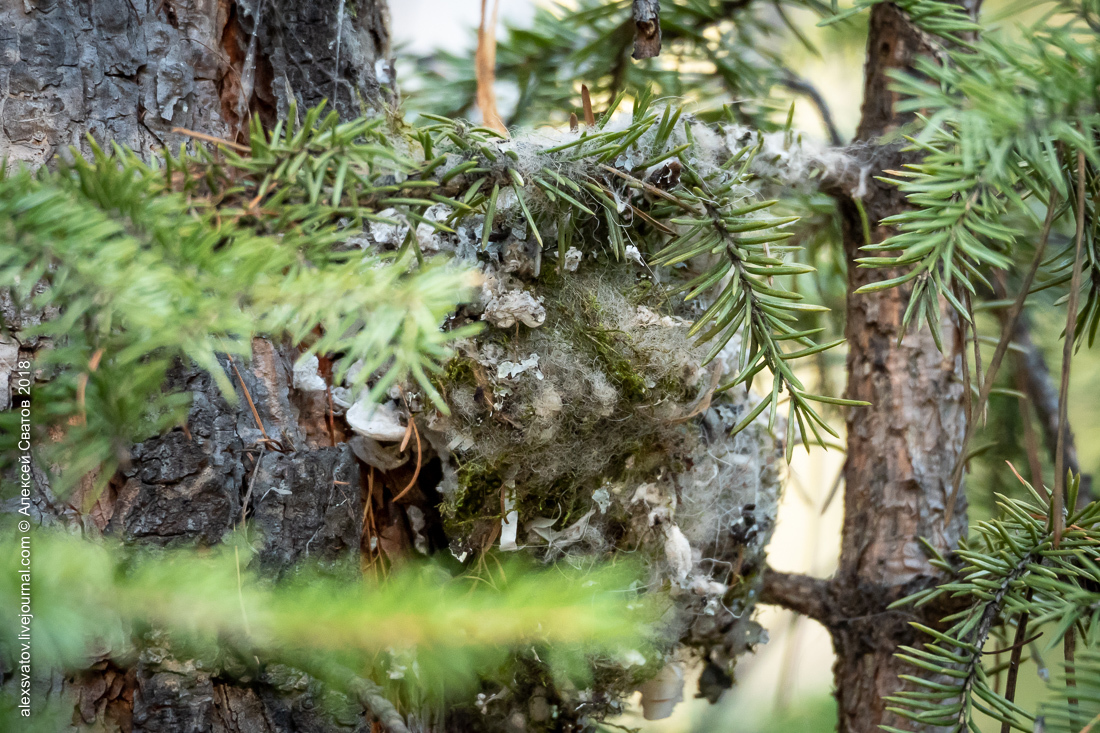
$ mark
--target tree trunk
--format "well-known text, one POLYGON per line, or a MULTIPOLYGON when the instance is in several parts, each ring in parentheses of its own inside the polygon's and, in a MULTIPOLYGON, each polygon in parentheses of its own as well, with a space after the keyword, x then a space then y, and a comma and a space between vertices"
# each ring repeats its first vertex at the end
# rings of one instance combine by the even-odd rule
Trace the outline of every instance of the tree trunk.
MULTIPOLYGON (((950 519, 944 515, 952 490, 951 473, 963 447, 965 428, 963 353, 965 345, 956 315, 941 303, 944 354, 939 352, 927 326, 902 335, 902 318, 909 300, 909 286, 861 295, 854 292, 865 284, 902 274, 855 266, 865 236, 855 203, 842 200, 845 251, 848 264, 847 338, 848 398, 872 402, 870 407, 850 409, 847 422, 848 443, 842 551, 833 594, 844 602, 847 620, 831 628, 837 660, 834 667, 841 733, 869 733, 882 724, 907 729, 908 722, 886 711, 882 697, 899 689, 905 664, 893 656, 899 644, 912 643, 914 634, 908 623, 916 614, 922 622, 938 625, 940 609, 887 611, 885 606, 917 589, 944 581, 943 573, 929 565, 920 537, 947 555, 967 532, 965 497, 960 496, 950 519)), ((871 11, 867 52, 864 101, 856 141, 873 143, 912 119, 894 109, 899 97, 888 88, 890 70, 910 70, 917 55, 933 55, 937 50, 895 5, 882 2, 871 11)), ((871 224, 906 210, 907 204, 895 187, 871 179, 862 202, 871 224)), ((874 165, 876 172, 900 168, 913 158, 895 145, 880 146, 874 165)), ((880 225, 872 228, 872 241, 881 242, 893 232, 880 225)))
MULTIPOLYGON (((859 269, 855 261, 866 243, 862 219, 851 190, 838 194, 848 272, 848 294, 846 315, 848 398, 871 402, 871 407, 850 408, 847 420, 847 455, 841 556, 837 573, 829 582, 771 572, 766 579, 762 598, 817 619, 830 631, 836 656, 834 674, 839 733, 874 733, 882 724, 909 731, 913 724, 887 711, 883 697, 903 688, 898 675, 914 671, 894 656, 899 645, 919 642, 910 620, 936 626, 946 611, 932 603, 922 608, 886 609, 893 602, 916 591, 946 581, 943 573, 930 565, 919 539, 926 539, 939 551, 948 555, 967 532, 965 495, 959 497, 950 520, 946 516, 952 470, 961 451, 966 425, 963 360, 964 341, 957 317, 942 301, 940 311, 945 353, 940 353, 927 326, 902 333, 902 321, 912 288, 908 285, 868 294, 855 294, 859 287, 902 274, 881 269, 859 269)), ((896 187, 874 180, 885 171, 899 169, 916 158, 888 137, 913 116, 896 111, 897 95, 889 89, 891 70, 911 71, 915 57, 942 54, 935 41, 914 27, 904 12, 888 2, 871 9, 862 115, 855 142, 874 146, 859 192, 875 244, 894 233, 876 222, 905 210, 908 205, 896 187)))
MULTIPOLYGON (((88 133, 102 144, 114 141, 147 156, 190 140, 183 129, 229 139, 246 134, 250 112, 266 121, 288 114, 292 99, 307 108, 327 97, 344 118, 358 116, 364 107, 382 109, 391 75, 385 0, 93 0, 0 0, 0 156, 33 166, 46 165, 68 145, 86 153, 88 133)), ((293 349, 256 338, 251 363, 221 363, 238 392, 238 405, 229 405, 206 372, 182 365, 170 376, 171 389, 191 391, 193 402, 185 425, 132 448, 128 466, 113 479, 90 514, 78 510, 85 496, 57 497, 39 474, 36 506, 41 523, 63 523, 152 544, 218 542, 248 515, 264 537, 258 561, 275 573, 306 556, 334 561, 359 556, 363 502, 359 466, 347 444, 334 445, 325 422, 327 404, 313 392, 297 392, 292 383, 293 349)), ((320 701, 320 687, 287 670, 200 669, 185 657, 176 659, 165 638, 146 635, 137 642, 138 661, 127 669, 117 667, 110 649, 76 679, 39 680, 54 701, 73 708, 73 726, 126 731, 311 731, 369 730, 370 722, 320 701)), ((3 321, 16 332, 37 317, 33 312, 18 313, 0 292, 3 321)), ((32 357, 37 344, 28 339, 18 342, 20 353, 32 357)))

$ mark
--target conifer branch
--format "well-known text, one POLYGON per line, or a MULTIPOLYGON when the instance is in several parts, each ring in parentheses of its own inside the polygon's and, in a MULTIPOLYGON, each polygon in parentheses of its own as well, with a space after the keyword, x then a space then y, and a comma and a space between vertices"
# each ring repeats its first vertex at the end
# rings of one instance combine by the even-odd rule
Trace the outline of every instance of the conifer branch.
MULTIPOLYGON (((997 495, 1001 516, 977 525, 974 540, 960 547, 956 556, 965 563, 951 582, 918 593, 898 603, 923 605, 944 594, 969 601, 969 607, 944 619, 941 627, 915 626, 933 639, 920 648, 904 647, 898 656, 923 671, 917 676, 903 676, 924 691, 901 691, 891 698, 893 712, 921 724, 943 726, 952 731, 972 730, 977 710, 1012 728, 1029 731, 1034 716, 1014 702, 1015 683, 1012 674, 1004 694, 998 693, 989 683, 990 672, 980 662, 992 630, 1018 619, 1010 668, 1017 668, 1029 627, 1053 627, 1047 648, 1063 640, 1076 624, 1084 626, 1087 634, 1095 634, 1097 615, 1092 605, 1098 598, 1092 583, 1100 577, 1100 536, 1091 528, 1100 516, 1100 504, 1092 503, 1069 514, 1060 549, 1055 545, 1055 526, 1051 519, 1053 504, 1024 481, 1029 499, 1012 499, 997 495)), ((1067 506, 1074 506, 1080 484, 1075 476, 1067 485, 1067 506)), ((933 553, 930 562, 938 568, 951 569, 942 556, 933 553)), ((1065 720, 1065 707, 1056 707, 1054 717, 1065 720)), ((1066 703, 1072 708, 1076 693, 1069 695, 1066 703)))

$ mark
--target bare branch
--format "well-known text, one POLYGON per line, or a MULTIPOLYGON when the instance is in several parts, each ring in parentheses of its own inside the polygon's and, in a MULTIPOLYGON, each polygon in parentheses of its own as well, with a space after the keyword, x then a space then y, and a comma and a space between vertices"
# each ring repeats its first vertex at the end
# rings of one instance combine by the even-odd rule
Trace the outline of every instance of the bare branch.
POLYGON ((816 108, 821 117, 832 146, 837 147, 842 146, 842 139, 836 126, 830 109, 824 98, 816 88, 807 81, 792 74, 781 80, 782 84, 792 91, 807 97, 816 108))
POLYGON ((818 621, 827 626, 832 614, 829 591, 830 585, 829 581, 804 575, 779 572, 767 567, 763 575, 763 586, 761 590, 760 603, 775 605, 796 612, 818 621))
POLYGON ((661 52, 661 36, 659 0, 633 0, 633 19, 635 27, 635 37, 633 58, 639 60, 656 57, 661 52))
POLYGON ((1068 430, 1068 393, 1083 265, 1082 249, 1085 223, 1085 155, 1083 149, 1077 152, 1077 206, 1075 252, 1067 309, 1067 325, 1065 330, 1059 401, 1059 413, 1055 462, 1054 499, 1051 511, 1053 523, 1054 547, 1059 546, 1063 528, 1064 517, 1062 512, 1065 498, 1066 471, 1064 446, 1068 430))
MULTIPOLYGON (((1019 388, 1026 394, 1029 404, 1033 408, 1043 435, 1043 441, 1052 463, 1056 463, 1058 423, 1058 393, 1044 355, 1031 338, 1029 321, 1024 313, 1018 321, 1012 335, 1019 388)), ((1072 428, 1068 423, 1064 434, 1063 465, 1075 474, 1081 474, 1072 428)), ((1092 476, 1082 475, 1079 502, 1092 500, 1092 476)), ((996 312, 1004 321, 1006 315, 1001 308, 996 312)), ((1040 476, 1032 478, 1037 481, 1042 481, 1040 476)))
MULTIPOLYGON (((1015 700, 1016 686, 1023 648, 1026 644, 1026 637, 1029 617, 1029 613, 1025 611, 1019 617, 1009 665, 1005 693, 1005 699, 1011 702, 1015 700)), ((1007 733, 1010 728, 1009 724, 1002 722, 1001 733, 1007 733)), ((1032 592, 1029 588, 1027 599, 1031 600, 1032 592)))

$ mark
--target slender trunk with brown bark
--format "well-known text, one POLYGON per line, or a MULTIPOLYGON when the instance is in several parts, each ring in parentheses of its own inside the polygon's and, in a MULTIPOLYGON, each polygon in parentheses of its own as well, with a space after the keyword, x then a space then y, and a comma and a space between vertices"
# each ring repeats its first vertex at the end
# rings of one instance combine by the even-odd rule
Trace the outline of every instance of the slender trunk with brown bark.
POLYGON ((967 531, 965 497, 960 497, 950 518, 947 507, 952 491, 951 473, 963 447, 966 419, 963 333, 954 314, 941 302, 940 318, 945 350, 939 351, 927 326, 903 331, 902 322, 911 291, 909 286, 856 295, 860 287, 901 274, 887 270, 856 267, 866 238, 860 204, 869 222, 871 241, 878 244, 893 233, 877 222, 906 210, 907 203, 896 187, 874 180, 888 170, 897 170, 915 159, 890 137, 913 117, 897 110, 898 95, 890 89, 889 71, 911 71, 917 56, 940 56, 943 52, 894 5, 882 2, 871 10, 862 115, 855 142, 869 144, 873 150, 858 202, 846 191, 839 196, 848 273, 846 323, 848 384, 846 398, 871 402, 870 407, 850 408, 847 420, 848 447, 841 556, 837 574, 828 582, 770 572, 765 582, 764 598, 815 618, 829 629, 836 655, 834 673, 840 733, 874 733, 882 724, 909 731, 913 724, 887 711, 883 698, 902 688, 898 675, 914 671, 893 656, 899 645, 917 642, 911 620, 935 626, 946 612, 933 606, 887 610, 892 602, 945 579, 943 573, 930 565, 921 538, 948 555, 967 531))
MULTIPOLYGON (((893 656, 899 644, 911 641, 911 611, 886 611, 886 606, 919 586, 944 580, 941 572, 929 565, 920 537, 947 555, 967 531, 965 499, 961 497, 950 520, 944 515, 952 489, 951 474, 960 453, 966 425, 962 361, 965 344, 955 316, 941 306, 944 353, 940 353, 927 327, 903 333, 902 319, 910 296, 908 286, 863 295, 854 292, 868 283, 894 276, 891 272, 855 267, 865 238, 858 213, 850 202, 844 202, 844 241, 849 277, 846 332, 848 343, 848 398, 869 401, 872 406, 850 410, 847 421, 848 458, 845 470, 845 513, 837 593, 863 618, 831 628, 837 659, 835 669, 840 729, 844 733, 870 733, 883 724, 905 729, 907 722, 887 712, 882 697, 899 689, 904 664, 893 656)), ((898 7, 883 3, 872 9, 867 54, 864 103, 857 141, 876 142, 908 120, 896 111, 897 95, 888 89, 888 71, 910 69, 917 55, 935 52, 898 7)), ((861 200, 871 223, 904 211, 906 204, 895 187, 875 181, 861 200)), ((874 166, 880 170, 900 169, 906 161, 898 147, 883 146, 874 166)), ((880 242, 893 233, 885 227, 872 227, 872 241, 880 242)))

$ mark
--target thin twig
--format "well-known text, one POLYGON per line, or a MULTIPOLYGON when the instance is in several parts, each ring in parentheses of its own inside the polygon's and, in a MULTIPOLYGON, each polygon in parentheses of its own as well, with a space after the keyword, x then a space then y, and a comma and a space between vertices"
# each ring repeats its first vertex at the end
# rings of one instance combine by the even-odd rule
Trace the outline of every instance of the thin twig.
MULTIPOLYGON (((1025 448, 1027 455, 1033 485, 1041 490, 1043 482, 1041 460, 1039 456, 1038 441, 1032 422, 1031 407, 1030 400, 1027 396, 1027 376, 1025 372, 1026 360, 1018 354, 1014 358, 1016 367, 1015 376, 1017 390, 1026 396, 1020 398, 1020 415, 1023 427, 1025 448)), ((1018 328, 1023 321, 1018 322, 1018 328)))
POLYGON ((419 432, 415 425, 415 422, 410 415, 410 423, 413 427, 413 432, 416 441, 417 457, 414 473, 407 486, 394 497, 392 501, 396 502, 402 498, 415 486, 422 467, 422 447, 419 432))
MULTIPOLYGON (((1044 491, 1039 439, 1032 422, 1032 409, 1042 431, 1043 441, 1052 463, 1056 461, 1058 424, 1058 395, 1045 356, 1032 340, 1028 316, 1026 312, 1018 318, 1012 338, 1015 366, 1015 385, 1021 396, 1020 401, 1025 447, 1028 458, 1032 484, 1038 491, 1044 491)), ((1082 472, 1078 461, 1072 425, 1067 424, 1062 453, 1066 469, 1081 478, 1077 505, 1082 506, 1092 501, 1091 476, 1082 472)), ((1005 299, 1007 291, 1004 273, 997 270, 993 283, 995 297, 1005 299)), ((1006 321, 1004 310, 999 308, 995 311, 1004 328, 1006 321)))
MULTIPOLYGON (((982 363, 979 338, 972 300, 969 290, 964 290, 965 303, 970 321, 970 329, 973 336, 974 362, 975 383, 980 385, 983 384, 983 376, 982 363)), ((983 405, 980 412, 976 419, 980 419, 983 425, 987 423, 988 405, 983 405)), ((1003 334, 1003 338, 1007 338, 1011 344, 1011 334, 1003 334)))
POLYGON ((1025 640, 1017 643, 1015 643, 1011 646, 989 651, 982 651, 982 655, 998 655, 1005 652, 1013 651, 1034 641, 1042 637, 1043 632, 1040 632, 1025 640))
MULTIPOLYGON (((1051 463, 1055 463, 1058 452, 1058 390, 1047 363, 1045 355, 1032 340, 1027 314, 1023 313, 1017 324, 1012 340, 1016 347, 1014 357, 1016 361, 1017 389, 1027 396, 1028 407, 1034 410, 1034 414, 1042 433, 1042 444, 1046 447, 1051 463)), ((1081 484, 1078 505, 1092 501, 1091 476, 1082 472, 1078 458, 1072 425, 1067 422, 1062 451, 1065 469, 1075 475, 1081 475, 1081 484)), ((1041 464, 1039 460, 1039 450, 1040 442, 1030 422, 1025 422, 1025 440, 1034 441, 1034 458, 1029 448, 1029 459, 1032 463, 1033 483, 1038 488, 1042 485, 1041 464), (1039 471, 1035 472, 1035 466, 1040 466, 1039 471)))
POLYGON ((266 443, 260 443, 260 454, 257 460, 245 495, 242 501, 240 523, 243 524, 246 519, 246 515, 255 484, 266 449, 266 443))
POLYGON ((843 466, 835 478, 830 490, 823 503, 823 504, 819 514, 824 515, 839 490, 844 478, 843 466))
POLYGON ((421 439, 407 397, 403 388, 399 388, 402 400, 408 415, 408 426, 404 437, 399 448, 403 453, 409 442, 410 432, 414 435, 416 440, 417 454, 416 464, 414 473, 407 486, 395 496, 392 501, 395 502, 402 498, 415 486, 422 467, 422 452, 421 439))
MULTIPOLYGON (((1027 455, 1032 485, 1038 490, 1043 491, 1042 466, 1038 451, 1038 442, 1032 422, 1031 410, 1028 398, 1024 397, 1019 399, 1020 405, 1020 415, 1023 425, 1025 449, 1027 455)), ((1020 372, 1019 365, 1022 361, 1017 359, 1017 390, 1024 392, 1019 388, 1024 386, 1024 377, 1020 372)))
POLYGON ((600 164, 600 168, 624 179, 641 187, 647 192, 662 198, 697 216, 702 216, 706 214, 697 211, 691 206, 665 191, 615 168, 604 164, 600 164))
POLYGON ((496 58, 496 29, 499 4, 499 0, 494 0, 491 18, 488 12, 487 0, 481 0, 481 20, 478 31, 478 42, 475 54, 475 62, 477 105, 482 114, 484 126, 506 135, 507 130, 498 112, 494 89, 496 58))
MULTIPOLYGON (((977 332, 972 320, 968 324, 965 320, 960 325, 958 332, 961 343, 959 350, 961 357, 963 392, 963 404, 966 421, 968 426, 974 422, 973 384, 967 348, 967 331, 970 330, 973 339, 977 344, 977 332)), ((966 449, 966 442, 962 448, 966 449)), ((982 382, 978 381, 979 387, 982 382)))
MULTIPOLYGON (((1010 702, 1014 701, 1023 647, 1027 645, 1024 640, 1026 637, 1029 613, 1025 610, 1019 618, 1013 644, 1009 667, 1007 675, 1005 693, 1004 698, 1010 702)), ((1002 721, 1000 733, 1009 733, 1011 727, 1008 721, 1002 721)), ((1030 588, 1027 595, 1028 602, 1030 601, 1032 594, 1030 588)))
POLYGON ((374 504, 375 470, 373 466, 368 466, 367 489, 367 495, 363 511, 362 524, 363 542, 366 546, 366 552, 369 563, 364 566, 364 573, 367 568, 374 571, 376 562, 380 565, 382 575, 385 576, 386 572, 385 566, 382 562, 382 550, 378 542, 380 535, 375 520, 373 508, 374 504), (372 549, 371 544, 372 539, 376 542, 376 546, 372 549))
POLYGON ((258 428, 266 441, 272 442, 264 427, 249 391, 231 355, 227 355, 228 359, 236 375, 244 393, 253 415, 258 428))
POLYGON ((104 348, 99 348, 94 352, 89 361, 87 372, 83 372, 78 376, 77 383, 77 400, 79 412, 78 418, 78 424, 82 425, 86 424, 86 411, 85 407, 86 389, 90 373, 96 372, 104 352, 104 348))
POLYGON ((179 127, 174 127, 170 129, 172 133, 180 134, 197 139, 235 149, 242 152, 251 152, 251 148, 247 146, 203 133, 179 127))
POLYGON ((816 87, 807 81, 792 74, 784 78, 779 82, 791 90, 808 98, 817 110, 829 137, 830 144, 835 147, 841 147, 843 141, 832 115, 831 111, 827 103, 816 87))
POLYGON ((1067 323, 1064 337, 1062 370, 1059 397, 1059 417, 1052 515, 1054 546, 1059 547, 1064 523, 1063 512, 1066 474, 1065 476, 1064 448, 1068 419, 1068 392, 1082 273, 1082 247, 1084 234, 1085 184, 1085 156, 1083 150, 1079 150, 1077 158, 1077 208, 1075 254, 1067 310, 1067 323))
POLYGON ((676 232, 669 227, 663 224, 632 204, 627 202, 628 207, 637 215, 656 229, 670 236, 675 236, 676 232))

